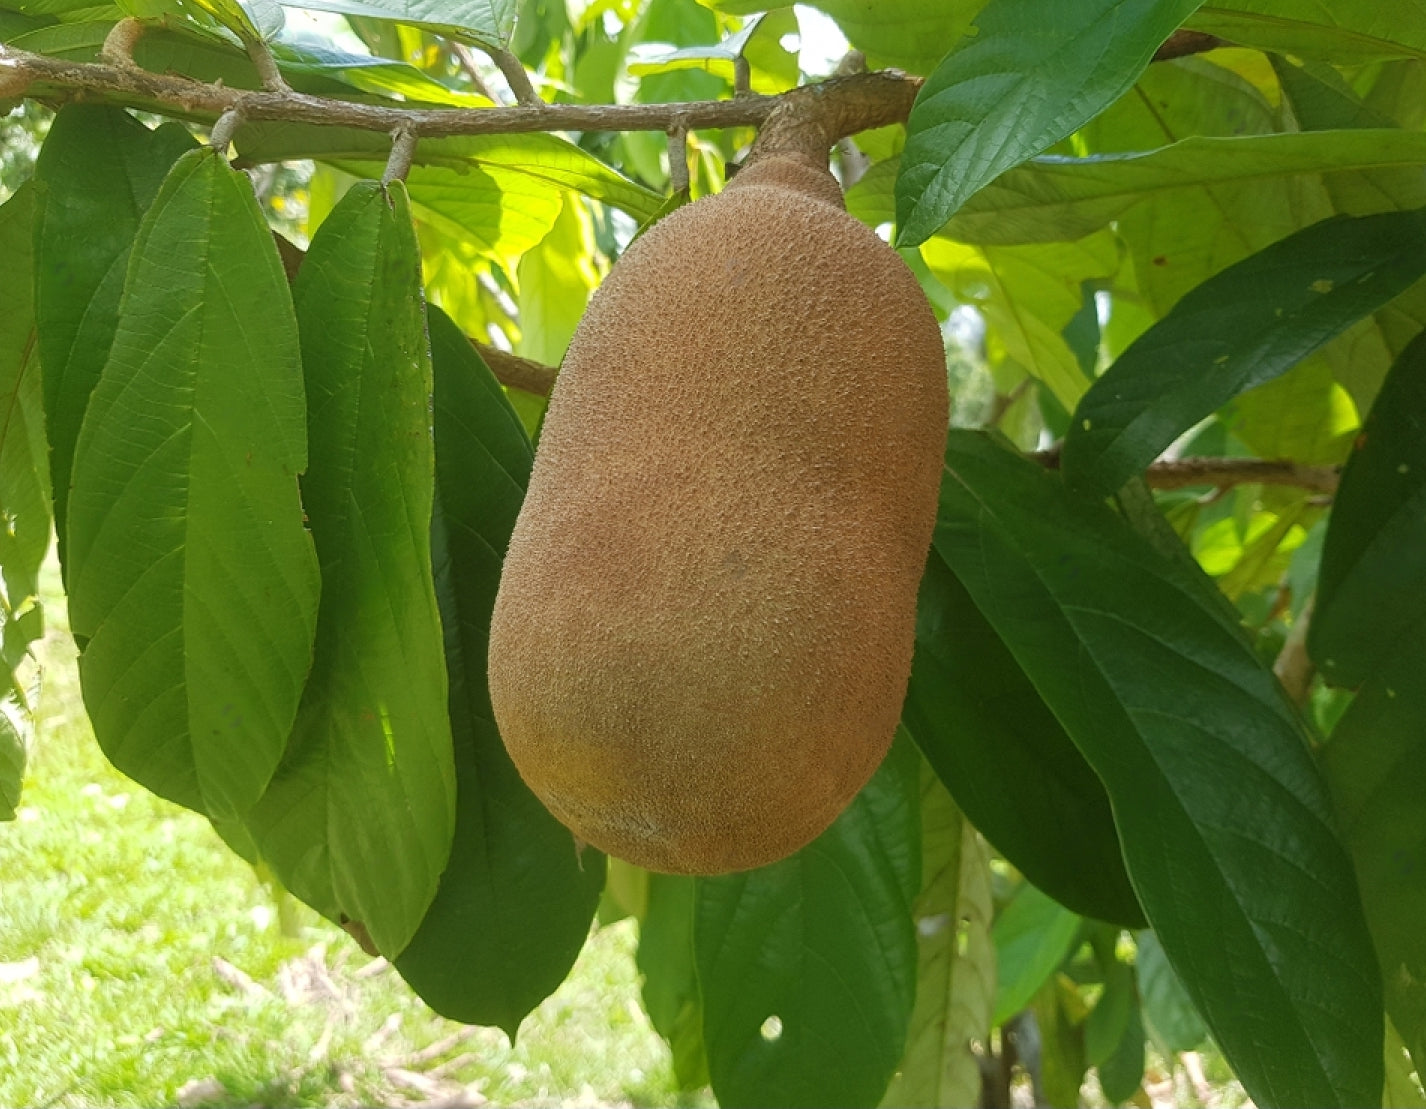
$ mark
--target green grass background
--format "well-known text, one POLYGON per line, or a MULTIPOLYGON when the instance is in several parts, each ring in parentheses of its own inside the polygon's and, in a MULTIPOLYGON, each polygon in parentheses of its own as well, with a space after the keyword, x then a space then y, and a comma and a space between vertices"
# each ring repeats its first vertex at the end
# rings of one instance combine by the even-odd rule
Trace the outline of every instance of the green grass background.
POLYGON ((595 931, 568 980, 524 1024, 513 1046, 499 1030, 463 1027, 434 1015, 384 962, 369 959, 344 933, 262 882, 252 868, 231 853, 202 818, 150 795, 109 766, 95 744, 83 711, 56 569, 45 577, 47 635, 36 651, 45 672, 36 732, 18 820, 0 825, 0 1106, 482 1104, 713 1104, 707 1092, 681 1097, 676 1091, 669 1054, 639 1006, 632 921, 595 931))

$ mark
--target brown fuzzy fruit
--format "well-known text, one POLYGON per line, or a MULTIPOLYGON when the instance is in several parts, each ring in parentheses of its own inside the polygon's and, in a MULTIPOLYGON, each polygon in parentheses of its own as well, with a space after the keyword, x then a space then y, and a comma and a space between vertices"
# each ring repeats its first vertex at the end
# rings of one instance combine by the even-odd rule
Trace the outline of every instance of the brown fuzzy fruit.
POLYGON ((874 772, 892 740, 906 688, 912 652, 917 588, 932 533, 947 422, 946 376, 940 331, 916 280, 896 253, 844 210, 836 182, 823 166, 796 155, 771 155, 750 164, 720 193, 672 213, 633 244, 596 293, 572 341, 551 399, 528 492, 506 558, 491 628, 489 680, 498 729, 524 779, 554 814, 584 840, 614 855, 658 871, 711 874, 761 865, 792 854, 826 828, 874 772))

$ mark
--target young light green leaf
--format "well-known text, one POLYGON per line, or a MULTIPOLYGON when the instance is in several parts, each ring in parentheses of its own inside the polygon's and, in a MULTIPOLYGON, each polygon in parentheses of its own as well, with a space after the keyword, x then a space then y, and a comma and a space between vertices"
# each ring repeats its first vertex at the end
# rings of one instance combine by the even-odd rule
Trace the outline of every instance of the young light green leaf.
POLYGON ((1144 919, 1125 869, 1108 797, 1101 782, 940 555, 933 548, 923 577, 918 602, 915 656, 903 716, 905 726, 968 817, 1004 857, 1034 883, 1075 912, 1132 926, 1144 919))
POLYGON ((1426 1109, 1426 1100, 1412 1060, 1402 1039, 1389 1017, 1386 1022, 1386 1040, 1385 1059, 1386 1077, 1382 1100, 1382 1109, 1426 1109))
POLYGON ((696 899, 695 879, 683 876, 648 873, 647 905, 640 919, 637 965, 643 978, 642 999, 652 1025, 669 1044, 679 1088, 689 1090, 701 1088, 709 1083, 708 1062, 704 1046, 702 1002, 696 971, 693 940, 696 899))
POLYGON ((141 220, 174 161, 197 144, 184 128, 171 122, 151 131, 120 108, 71 102, 57 114, 36 163, 36 178, 41 187, 35 229, 35 310, 54 498, 55 525, 61 562, 67 577, 68 507, 74 450, 88 401, 113 344, 129 252, 141 220))
POLYGON ((1426 272, 1426 208, 1413 211, 1326 220, 1282 240, 1219 273, 1181 299, 1164 319, 1140 336, 1093 385, 1077 407, 1063 448, 1063 468, 1069 485, 1089 494, 1108 495, 1145 467, 1179 436, 1240 392, 1282 374, 1359 319, 1383 305, 1426 272))
POLYGON ((516 0, 300 0, 279 0, 286 6, 389 21, 420 27, 441 34, 472 40, 484 46, 502 48, 508 45, 514 27, 517 5, 516 0))
POLYGON ((1338 64, 1362 63, 1394 58, 1426 58, 1426 7, 1418 0, 1401 0, 1400 4, 1384 5, 1375 0, 1335 0, 1330 4, 1303 4, 1296 0, 1225 0, 1205 4, 1188 22, 1192 28, 1220 36, 1230 42, 1283 54, 1322 58, 1338 64))
POLYGON ((1105 784, 1114 810, 1129 873, 1147 916, 1237 1075, 1259 1104, 1369 1105, 1381 1090, 1380 984, 1349 861, 1338 836, 1326 789, 1310 757, 1301 723, 1209 580, 1187 560, 1162 552, 1104 504, 1069 495, 1054 476, 971 432, 950 432, 934 543, 1105 784))
POLYGON ((1403 640, 1426 632, 1426 469, 1426 338, 1424 334, 1409 345, 1393 366, 1365 422, 1335 500, 1323 550, 1315 610, 1309 632, 1309 650, 1328 681, 1356 687, 1388 666, 1403 640))
POLYGON ((0 591, 0 626, 3 630, 3 656, 7 671, 5 680, 21 702, 24 698, 12 673, 44 626, 39 594, 39 572, 50 543, 51 506, 41 379, 35 327, 33 243, 37 203, 36 186, 26 183, 0 209, 0 257, 5 259, 0 281, 0 395, 7 415, 0 425, 0 591))
POLYGON ((430 420, 431 370, 415 236, 404 187, 365 182, 354 185, 319 228, 293 286, 307 390, 311 464, 302 484, 303 499, 321 567, 322 587, 312 668, 282 764, 246 821, 265 859, 288 888, 320 911, 362 923, 380 951, 392 959, 409 944, 435 895, 453 843, 456 785, 441 621, 434 591, 431 542, 434 459, 430 420))
POLYGON ((1190 997, 1170 964, 1156 935, 1147 929, 1136 935, 1137 951, 1135 965, 1141 1003, 1143 1021, 1150 1037, 1165 1055, 1192 1050, 1200 1046, 1207 1033, 1190 997))
POLYGON ((456 829, 450 857, 435 898, 410 943, 395 962, 396 969, 432 1008, 453 1020, 502 1027, 513 1038, 522 1019, 563 981, 587 936, 606 871, 602 854, 579 845, 526 787, 509 758, 494 723, 486 681, 488 629, 502 562, 529 477, 533 449, 504 393, 467 338, 440 308, 428 308, 434 387, 435 498, 431 532, 435 590, 443 627, 456 777, 456 829))
POLYGON ((918 963, 916 997, 904 1054, 881 1105, 888 1106, 958 1107, 978 1103, 982 1074, 972 1043, 989 1041, 996 978, 995 951, 990 932, 993 912, 988 851, 972 825, 966 820, 928 764, 922 764, 922 888, 912 910, 917 927, 918 963))
POLYGON ((1192 136, 1154 150, 1084 157, 1042 156, 1005 172, 967 201, 943 230, 947 237, 968 243, 1003 244, 1075 240, 1112 222, 1146 199, 1188 189, 1301 175, 1350 173, 1394 168, 1417 172, 1426 161, 1426 134, 1378 128, 1228 136, 1192 136))
POLYGON ((84 649, 79 662, 84 698, 99 743, 116 766, 154 792, 204 813, 239 814, 261 794, 282 755, 309 665, 319 585, 311 540, 303 528, 296 476, 306 467, 305 410, 295 321, 281 263, 248 179, 209 149, 182 155, 162 185, 134 240, 110 357, 89 399, 74 456, 70 513, 70 626, 84 649))
POLYGON ((909 906, 919 887, 919 757, 904 738, 896 743, 881 769, 829 829, 796 855, 768 867, 696 881, 694 951, 703 997, 704 1036, 713 1088, 721 1104, 872 1106, 879 1102, 902 1054, 915 993, 917 947, 909 906))
POLYGON ((1063 139, 1130 88, 1161 43, 1198 5, 1201 0, 1090 0, 1071 6, 1051 0, 989 0, 976 19, 976 34, 962 40, 926 81, 912 109, 896 192, 899 244, 918 245, 945 223, 968 198, 1003 171, 1063 139))
POLYGON ((1081 933, 1082 919, 1049 897, 1029 882, 1025 882, 996 918, 992 932, 996 953, 998 978, 991 1024, 1000 1026, 1027 1006, 1075 948, 1081 933))

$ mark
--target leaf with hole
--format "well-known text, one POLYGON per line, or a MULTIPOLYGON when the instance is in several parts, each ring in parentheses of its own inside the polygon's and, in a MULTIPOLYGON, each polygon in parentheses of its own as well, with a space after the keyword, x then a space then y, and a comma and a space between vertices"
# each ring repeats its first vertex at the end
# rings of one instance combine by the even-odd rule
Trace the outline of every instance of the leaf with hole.
POLYGON ((1105 505, 1069 494, 1056 477, 972 432, 950 432, 934 543, 1101 778, 1113 804, 1128 871, 1146 915, 1248 1094, 1261 1103, 1347 1105, 1372 1103, 1381 1089, 1380 985, 1349 859, 1339 838, 1326 788, 1308 751, 1303 725, 1209 579, 1185 556, 1162 550, 1105 505))
POLYGON ((287 888, 326 915, 360 922, 383 954, 392 959, 405 949, 430 907, 450 854, 456 814, 456 781, 441 621, 434 590, 431 543, 434 457, 429 410, 432 375, 420 281, 420 261, 406 193, 400 183, 354 185, 320 226, 294 283, 293 293, 302 340, 311 460, 301 491, 323 576, 312 669, 281 766, 246 822, 263 856, 287 888))

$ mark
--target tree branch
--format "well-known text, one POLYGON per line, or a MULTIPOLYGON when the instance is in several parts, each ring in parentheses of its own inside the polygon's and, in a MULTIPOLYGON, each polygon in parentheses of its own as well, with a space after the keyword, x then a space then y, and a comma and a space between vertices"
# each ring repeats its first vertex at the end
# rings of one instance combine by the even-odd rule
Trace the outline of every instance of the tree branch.
POLYGON ((779 106, 812 122, 828 137, 827 148, 845 135, 905 119, 921 80, 888 71, 832 79, 775 96, 749 94, 726 100, 673 103, 594 105, 540 103, 516 107, 418 109, 358 103, 288 91, 251 91, 200 82, 190 78, 150 72, 136 66, 65 60, 0 45, 0 88, 39 97, 78 92, 93 94, 140 108, 211 120, 239 106, 246 121, 280 120, 392 133, 396 128, 410 129, 420 138, 543 131, 668 131, 677 123, 690 129, 762 126, 779 106))
MULTIPOLYGON (((1332 466, 1303 464, 1290 460, 1272 459, 1209 457, 1191 457, 1172 460, 1160 460, 1150 464, 1144 476, 1150 488, 1169 490, 1206 485, 1223 489, 1245 484, 1259 484, 1296 487, 1327 495, 1335 494, 1340 478, 1340 468, 1332 466)), ((1028 456, 1047 468, 1058 469, 1060 465, 1060 449, 1058 445, 1028 456)))
POLYGON ((549 396, 559 369, 472 339, 471 342, 494 375, 503 385, 539 396, 549 396))

